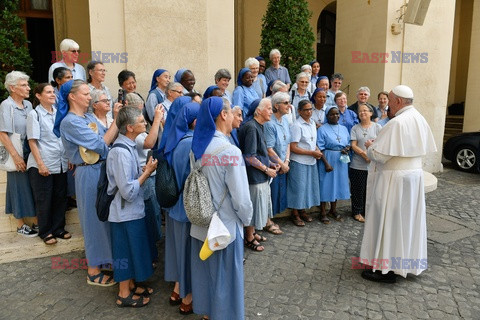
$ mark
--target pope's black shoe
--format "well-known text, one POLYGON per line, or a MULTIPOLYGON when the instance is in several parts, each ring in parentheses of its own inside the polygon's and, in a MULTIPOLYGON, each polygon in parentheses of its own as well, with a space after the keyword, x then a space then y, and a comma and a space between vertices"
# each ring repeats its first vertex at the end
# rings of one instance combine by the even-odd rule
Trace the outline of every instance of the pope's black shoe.
POLYGON ((379 272, 373 272, 373 271, 369 269, 370 270, 364 270, 361 275, 363 278, 371 281, 387 283, 395 283, 396 281, 396 276, 393 271, 390 271, 386 274, 382 274, 381 271, 377 270, 379 272))

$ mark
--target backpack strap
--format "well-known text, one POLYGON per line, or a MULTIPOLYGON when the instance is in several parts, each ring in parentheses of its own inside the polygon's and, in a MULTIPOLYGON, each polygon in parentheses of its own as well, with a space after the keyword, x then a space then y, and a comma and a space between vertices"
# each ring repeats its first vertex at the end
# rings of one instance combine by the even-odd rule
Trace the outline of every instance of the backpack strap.
MULTIPOLYGON (((128 151, 131 153, 130 150, 125 144, 121 143, 117 143, 113 144, 110 150, 110 152, 113 148, 118 147, 119 147, 128 151)), ((124 209, 125 205, 125 201, 123 197, 121 197, 121 209, 124 209)), ((112 195, 115 196, 118 190, 118 187, 116 187, 112 195)))

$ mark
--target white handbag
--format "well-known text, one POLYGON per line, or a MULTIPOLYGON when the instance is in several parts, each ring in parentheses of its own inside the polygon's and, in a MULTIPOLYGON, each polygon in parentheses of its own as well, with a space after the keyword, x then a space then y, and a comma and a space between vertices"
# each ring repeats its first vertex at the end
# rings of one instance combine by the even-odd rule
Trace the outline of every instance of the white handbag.
MULTIPOLYGON (((10 172, 17 171, 15 163, 12 156, 9 153, 1 141, 0 142, 0 170, 10 172)), ((19 155, 23 158, 23 146, 20 133, 15 133, 14 120, 13 107, 11 107, 12 131, 14 132, 8 136, 13 145, 19 155)))

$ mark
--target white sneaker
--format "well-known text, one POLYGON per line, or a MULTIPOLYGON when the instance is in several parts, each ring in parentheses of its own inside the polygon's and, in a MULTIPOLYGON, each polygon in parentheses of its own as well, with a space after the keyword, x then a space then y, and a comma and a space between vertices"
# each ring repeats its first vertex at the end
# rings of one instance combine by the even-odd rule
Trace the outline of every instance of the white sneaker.
POLYGON ((30 228, 27 224, 23 224, 21 228, 17 228, 17 233, 26 237, 33 237, 38 236, 38 233, 30 228))

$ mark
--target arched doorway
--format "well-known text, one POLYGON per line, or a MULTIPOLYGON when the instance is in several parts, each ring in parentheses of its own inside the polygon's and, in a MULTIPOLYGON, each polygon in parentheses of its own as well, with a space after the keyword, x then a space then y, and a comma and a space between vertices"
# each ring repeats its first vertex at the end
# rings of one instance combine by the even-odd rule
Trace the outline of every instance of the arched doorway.
POLYGON ((335 55, 336 24, 336 6, 337 2, 333 1, 322 10, 317 22, 317 50, 316 54, 321 66, 320 73, 321 75, 325 75, 329 77, 334 73, 335 55))

